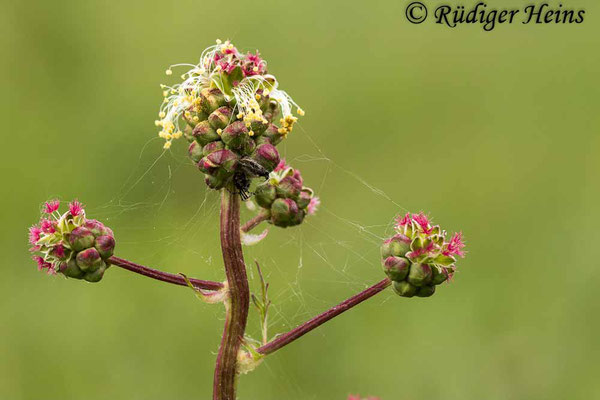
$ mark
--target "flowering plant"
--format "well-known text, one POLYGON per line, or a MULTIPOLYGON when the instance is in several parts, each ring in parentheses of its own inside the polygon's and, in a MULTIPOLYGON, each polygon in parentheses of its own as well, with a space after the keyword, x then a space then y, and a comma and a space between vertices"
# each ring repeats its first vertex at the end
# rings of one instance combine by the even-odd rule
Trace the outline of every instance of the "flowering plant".
MULTIPOLYGON (((433 294, 436 286, 448 281, 455 274, 457 257, 464 257, 462 234, 458 233, 450 238, 423 213, 403 215, 396 220, 395 235, 384 241, 381 249, 383 268, 387 277, 285 333, 271 337, 268 332, 269 288, 257 263, 261 286, 259 294, 250 294, 242 242, 248 233, 263 222, 286 228, 300 225, 308 215, 314 215, 321 201, 304 182, 301 173, 281 160, 276 147, 292 130, 298 118, 292 115, 293 108, 299 116, 305 114, 285 91, 280 89, 276 77, 267 73, 267 64, 258 52, 242 54, 232 43, 218 41, 203 52, 197 64, 180 64, 169 67, 166 75, 171 75, 175 66, 189 66, 189 70, 181 75, 182 82, 171 86, 163 85, 163 100, 156 125, 160 127, 159 136, 165 140, 164 149, 170 149, 174 140, 184 137, 189 141, 188 156, 204 175, 207 187, 221 191, 220 235, 225 277, 224 282, 213 282, 167 273, 114 256, 115 238, 112 230, 96 220, 87 218, 83 205, 76 200, 69 203, 67 212, 59 213, 60 201, 54 200, 43 203, 41 220, 29 229, 30 250, 40 270, 90 282, 100 282, 109 266, 116 266, 152 279, 192 288, 199 299, 209 303, 225 304, 225 323, 215 367, 213 391, 213 400, 235 400, 237 377, 256 368, 266 356, 289 344, 328 321, 392 286, 394 291, 404 297, 427 297, 433 294), (261 341, 252 339, 245 333, 250 304, 259 311, 262 335, 261 341), (244 224, 240 223, 240 200, 248 201, 254 195, 256 216, 244 224), (262 179, 251 191, 255 179, 262 179)), ((360 400, 359 396, 350 395, 347 400, 360 400)))

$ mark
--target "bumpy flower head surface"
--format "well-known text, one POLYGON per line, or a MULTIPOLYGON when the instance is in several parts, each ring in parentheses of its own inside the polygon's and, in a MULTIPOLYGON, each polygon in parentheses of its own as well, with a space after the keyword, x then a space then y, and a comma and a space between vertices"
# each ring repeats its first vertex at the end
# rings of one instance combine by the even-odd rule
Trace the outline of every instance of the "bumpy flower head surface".
POLYGON ((362 398, 358 395, 349 395, 347 399, 348 400, 380 400, 380 398, 378 397, 371 396, 364 398, 362 398))
POLYGON ((169 148, 173 140, 185 136, 190 143, 188 151, 190 157, 205 175, 208 187, 219 189, 233 182, 240 191, 248 190, 249 179, 258 176, 267 176, 279 162, 279 155, 275 146, 291 132, 297 119, 292 113, 294 108, 299 116, 305 114, 286 92, 280 89, 276 77, 267 73, 267 64, 258 52, 242 54, 232 43, 217 40, 217 44, 204 50, 198 64, 177 64, 167 69, 167 76, 172 74, 172 67, 185 66, 191 68, 181 76, 184 82, 171 86, 162 85, 164 99, 159 112, 159 119, 155 123, 160 129, 159 136, 165 139, 165 148, 169 148))
POLYGON ((397 233, 384 241, 381 250, 384 271, 393 282, 393 287, 397 294, 404 297, 428 297, 434 294, 436 286, 451 279, 456 270, 457 257, 464 257, 462 233, 455 233, 449 240, 445 239, 447 235, 438 225, 433 225, 428 217, 424 213, 412 214, 408 213, 397 218, 395 228, 397 233))
POLYGON ((62 274, 67 277, 85 280, 89 282, 97 282, 101 280, 106 269, 109 265, 107 260, 112 256, 115 245, 114 235, 111 229, 106 227, 97 220, 86 218, 85 211, 81 203, 75 200, 69 203, 67 211, 61 214, 59 211, 60 203, 57 199, 44 203, 39 223, 29 228, 29 236, 30 250, 33 259, 37 264, 39 270, 44 270, 49 274, 62 274))
POLYGON ((270 175, 267 181, 257 186, 255 193, 255 199, 257 204, 264 210, 260 211, 269 215, 269 222, 276 226, 283 227, 288 227, 298 225, 303 222, 306 215, 311 215, 315 213, 320 203, 319 198, 315 196, 313 190, 307 187, 303 186, 303 180, 299 170, 293 168, 287 165, 283 159, 270 175))

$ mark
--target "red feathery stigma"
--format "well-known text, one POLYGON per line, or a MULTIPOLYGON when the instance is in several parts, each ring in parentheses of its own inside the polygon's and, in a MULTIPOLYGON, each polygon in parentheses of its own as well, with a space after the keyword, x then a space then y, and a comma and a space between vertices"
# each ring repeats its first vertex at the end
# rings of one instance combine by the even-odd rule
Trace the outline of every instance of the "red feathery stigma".
POLYGON ((57 211, 60 205, 60 201, 56 199, 50 201, 45 203, 43 209, 44 213, 51 214, 56 211, 57 211))
POLYGON ((39 226, 34 225, 29 228, 29 243, 32 245, 36 245, 37 242, 40 238, 42 231, 39 226))
POLYGON ((40 223, 41 229, 44 233, 50 234, 56 232, 56 222, 51 220, 46 219, 42 219, 40 223))
POLYGON ((465 246, 462 236, 462 231, 454 234, 450 241, 447 243, 446 247, 443 252, 443 254, 448 256, 453 255, 459 256, 464 258, 465 254, 462 250, 465 246))
POLYGON ((72 216, 78 216, 82 214, 84 210, 83 205, 83 204, 76 200, 73 200, 69 205, 69 211, 72 216))

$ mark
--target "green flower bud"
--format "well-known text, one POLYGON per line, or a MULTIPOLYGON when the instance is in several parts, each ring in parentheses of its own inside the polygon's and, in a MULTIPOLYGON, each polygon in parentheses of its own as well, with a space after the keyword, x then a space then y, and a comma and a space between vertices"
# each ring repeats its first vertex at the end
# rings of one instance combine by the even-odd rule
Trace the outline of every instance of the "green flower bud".
POLYGON ((448 277, 448 273, 446 272, 445 268, 434 266, 432 268, 432 281, 431 281, 433 285, 438 285, 446 281, 448 277))
POLYGON ((252 156, 252 158, 267 170, 272 171, 278 164, 280 160, 280 156, 275 147, 272 144, 266 143, 257 147, 256 150, 252 156))
POLYGON ((260 97, 257 101, 261 110, 263 113, 267 111, 270 104, 271 104, 271 100, 269 95, 265 95, 262 93, 264 93, 263 89, 258 89, 256 92, 260 97))
POLYGON ((192 133, 193 136, 198 143, 203 146, 209 143, 214 141, 219 140, 220 136, 218 134, 213 128, 208 121, 203 121, 197 124, 192 133))
MULTIPOLYGON (((204 121, 208 119, 208 113, 206 113, 202 111, 197 111, 199 112, 194 111, 194 107, 193 106, 189 108, 188 109, 184 115, 184 119, 187 123, 189 127, 194 128, 199 122, 204 121)), ((185 136, 185 131, 184 134, 185 136)))
MULTIPOLYGON (((92 234, 96 237, 104 235, 109 235, 114 237, 114 235, 111 229, 106 227, 100 222, 94 219, 88 219, 90 220, 86 220, 83 226, 93 233, 92 234)), ((90 247, 92 246, 87 246, 90 247)))
POLYGON ((219 150, 223 150, 225 147, 224 143, 221 141, 216 141, 209 143, 203 147, 202 151, 204 156, 207 156, 212 153, 219 150))
POLYGON ((269 125, 269 123, 261 120, 256 120, 251 122, 250 130, 254 133, 254 138, 257 138, 263 134, 266 130, 269 125))
POLYGON ((258 185, 255 190, 255 199, 258 205, 264 208, 269 209, 276 197, 276 190, 272 185, 267 182, 258 185))
POLYGON ((408 282, 404 281, 402 281, 398 282, 394 281, 392 286, 394 291, 399 295, 403 297, 413 297, 417 292, 417 287, 416 287, 408 282))
POLYGON ((268 138, 270 143, 275 146, 281 142, 285 136, 285 134, 279 132, 279 128, 275 125, 274 124, 270 124, 264 132, 263 135, 266 138, 268 138))
POLYGON ((67 262, 61 264, 60 271, 62 273, 66 276, 71 278, 80 279, 83 277, 84 273, 78 266, 76 260, 72 259, 67 262))
POLYGON ((81 226, 76 228, 70 233, 69 238, 69 243, 71 248, 75 251, 80 251, 92 247, 94 243, 95 239, 94 235, 88 228, 81 226))
POLYGON ((428 297, 432 296, 435 292, 435 286, 431 285, 432 286, 426 285, 428 286, 423 286, 418 289, 417 294, 418 297, 428 297))
POLYGON ((87 281, 92 283, 99 282, 102 278, 104 274, 105 270, 109 267, 103 262, 102 261, 102 265, 96 269, 96 270, 85 273, 83 277, 83 279, 87 281))
POLYGON ((311 188, 303 187, 296 201, 300 209, 306 209, 308 205, 309 205, 311 200, 314 196, 314 193, 311 188))
POLYGON ((257 146, 259 146, 265 144, 271 144, 270 139, 266 137, 263 135, 260 136, 254 139, 255 142, 257 146))
POLYGON ((299 210, 296 203, 291 199, 286 199, 278 198, 271 204, 271 221, 275 226, 284 227, 292 226, 297 224, 299 210))
POLYGON ((402 234, 397 234, 392 237, 384 241, 384 242, 381 248, 381 254, 384 259, 390 256, 403 256, 410 250, 410 246, 411 240, 406 236, 402 234))
POLYGON ((263 102, 265 103, 261 104, 261 109, 263 113, 263 116, 270 122, 272 122, 277 116, 279 112, 279 107, 277 102, 275 101, 270 101, 270 100, 267 102, 263 102))
POLYGON ((85 272, 92 272, 96 270, 104 264, 104 263, 98 251, 94 248, 89 248, 78 253, 76 257, 77 264, 80 269, 85 272))
POLYGON ((104 235, 96 238, 95 247, 98 252, 103 259, 107 259, 112 256, 114 251, 115 243, 114 237, 108 235, 104 235))
POLYGON ((247 142, 252 140, 248 134, 249 130, 248 129, 243 121, 234 121, 223 130, 221 137, 223 141, 229 148, 234 149, 238 149, 243 147, 247 142))
POLYGON ((212 175, 216 174, 218 168, 219 167, 210 161, 209 161, 208 157, 204 157, 197 163, 197 167, 201 170, 200 171, 206 174, 212 175))
POLYGON ((302 182, 293 176, 288 176, 283 178, 276 187, 277 195, 280 197, 295 199, 299 196, 300 192, 302 189, 302 182))
POLYGON ((218 190, 222 189, 225 185, 227 180, 224 178, 211 175, 206 174, 208 175, 205 175, 205 184, 212 189, 218 190))
POLYGON ((290 226, 296 226, 302 223, 306 215, 306 211, 299 209, 292 217, 290 224, 290 226))
POLYGON ((214 88, 213 89, 205 88, 200 91, 200 106, 203 111, 208 114, 212 113, 213 111, 222 106, 226 105, 226 101, 222 92, 218 89, 214 88))
POLYGON ((222 129, 226 127, 229 123, 231 119, 232 115, 232 109, 226 106, 224 106, 219 108, 212 112, 208 118, 208 120, 213 129, 217 130, 218 129, 222 129))
POLYGON ((383 266, 384 271, 392 281, 403 281, 407 276, 409 272, 410 266, 410 262, 406 258, 400 257, 390 256, 385 259, 383 266))
POLYGON ((423 286, 431 283, 432 277, 432 269, 430 265, 421 263, 416 263, 411 265, 407 280, 412 284, 416 286, 423 286))
MULTIPOLYGON (((198 142, 194 141, 192 141, 188 149, 188 153, 190 158, 196 163, 198 163, 203 156, 203 148, 198 142)), ((217 143, 219 142, 215 142, 213 143, 217 143)))
POLYGON ((222 176, 227 176, 232 175, 235 169, 236 164, 239 157, 234 153, 228 149, 224 149, 213 152, 205 157, 211 164, 217 166, 222 176))

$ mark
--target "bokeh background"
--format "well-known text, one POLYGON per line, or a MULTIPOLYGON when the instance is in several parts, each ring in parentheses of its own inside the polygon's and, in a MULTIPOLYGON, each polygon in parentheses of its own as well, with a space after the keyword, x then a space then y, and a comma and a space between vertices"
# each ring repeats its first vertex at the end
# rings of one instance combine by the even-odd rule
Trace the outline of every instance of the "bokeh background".
MULTIPOLYGON (((322 198, 322 210, 298 229, 273 229, 260 245, 247 249, 247 261, 260 260, 271 284, 273 308, 271 334, 282 332, 382 278, 377 248, 395 215, 406 210, 429 212, 447 231, 463 230, 469 251, 454 282, 429 299, 402 299, 387 291, 271 356, 256 371, 239 379, 240 400, 343 400, 350 393, 379 395, 383 400, 458 399, 590 399, 600 397, 598 269, 600 102, 599 8, 595 2, 571 1, 563 6, 587 9, 583 25, 505 25, 485 33, 479 25, 449 29, 430 22, 411 26, 404 18, 405 1, 170 1, 39 1, 4 2, 0 23, 2 50, 2 205, 0 304, 0 399, 209 399, 213 367, 223 322, 223 309, 198 302, 189 290, 158 283, 113 267, 98 285, 46 276, 36 270, 27 253, 26 228, 37 220, 40 203, 53 197, 82 199, 91 215, 114 227, 119 255, 144 264, 205 279, 223 279, 217 235, 217 194, 207 191, 197 170, 186 160, 183 140, 164 153, 153 122, 162 96, 158 84, 177 81, 163 72, 170 63, 197 61, 200 52, 217 38, 230 39, 242 50, 260 49, 283 86, 307 112, 280 150, 322 198)), ((251 314, 249 334, 258 337, 256 313, 251 314)), ((520 1, 490 3, 494 6, 524 6, 520 1)))

